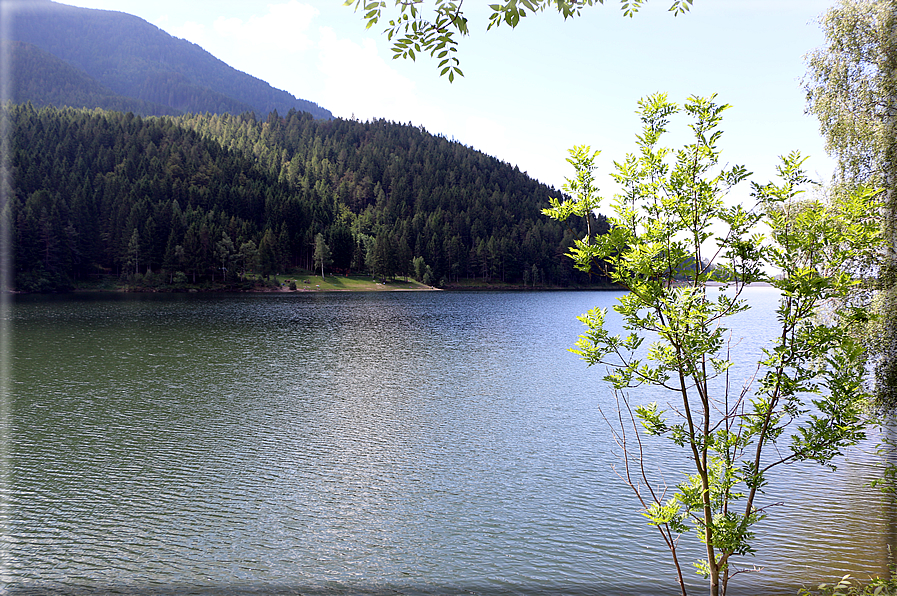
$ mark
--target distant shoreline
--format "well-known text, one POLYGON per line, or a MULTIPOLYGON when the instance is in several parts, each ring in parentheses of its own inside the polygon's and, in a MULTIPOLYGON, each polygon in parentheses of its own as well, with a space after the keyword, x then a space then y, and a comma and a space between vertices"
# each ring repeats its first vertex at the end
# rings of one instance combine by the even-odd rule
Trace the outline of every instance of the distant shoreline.
POLYGON ((607 284, 567 287, 550 285, 532 286, 491 280, 465 279, 442 286, 427 285, 410 278, 399 278, 386 281, 376 281, 369 275, 314 275, 306 272, 292 275, 280 274, 270 276, 268 280, 258 277, 234 282, 167 283, 157 275, 126 280, 110 276, 100 279, 76 284, 70 291, 81 293, 88 292, 154 293, 274 293, 278 294, 334 292, 395 292, 462 291, 620 291, 618 287, 607 284))
MULTIPOLYGON (((227 284, 219 283, 187 284, 178 285, 168 284, 131 284, 117 280, 106 280, 78 284, 68 292, 52 292, 61 294, 101 292, 118 293, 235 293, 280 294, 336 292, 379 292, 484 291, 514 292, 525 291, 625 291, 621 287, 610 284, 598 284, 587 286, 531 286, 479 280, 465 280, 440 287, 426 285, 410 278, 406 280, 399 279, 382 282, 373 281, 369 276, 344 276, 334 275, 325 277, 305 275, 294 276, 278 275, 266 281, 261 279, 227 284)), ((769 282, 754 282, 751 287, 773 287, 769 282)), ((721 287, 726 284, 720 282, 707 282, 707 287, 721 287)), ((26 292, 13 291, 9 294, 30 294, 26 292)))

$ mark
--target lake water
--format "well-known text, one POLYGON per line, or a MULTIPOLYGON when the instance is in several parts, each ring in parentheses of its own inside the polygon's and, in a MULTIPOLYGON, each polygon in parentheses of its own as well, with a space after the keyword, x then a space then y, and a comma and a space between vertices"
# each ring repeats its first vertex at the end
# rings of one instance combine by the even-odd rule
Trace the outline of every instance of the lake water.
MULTIPOLYGON (((10 594, 578 594, 677 594, 673 568, 657 532, 644 524, 631 494, 611 469, 619 460, 598 407, 612 403, 601 374, 567 351, 583 328, 574 317, 595 305, 612 305, 613 292, 503 293, 416 293, 229 295, 87 295, 17 298, 11 312, 10 392, 4 474, 2 578, 10 594)), ((897 530, 880 494, 864 485, 879 473, 871 442, 845 456, 836 474, 820 467, 794 466, 779 471, 766 502, 781 502, 759 526, 756 557, 745 561, 765 571, 737 576, 732 584, 749 592, 794 594, 800 586, 852 573, 860 577, 887 572, 887 545, 897 546, 897 530)), ((740 321, 741 351, 756 350, 770 317, 771 289, 750 291, 758 310, 740 321)), ((704 581, 687 568, 695 593, 704 593, 704 581)))

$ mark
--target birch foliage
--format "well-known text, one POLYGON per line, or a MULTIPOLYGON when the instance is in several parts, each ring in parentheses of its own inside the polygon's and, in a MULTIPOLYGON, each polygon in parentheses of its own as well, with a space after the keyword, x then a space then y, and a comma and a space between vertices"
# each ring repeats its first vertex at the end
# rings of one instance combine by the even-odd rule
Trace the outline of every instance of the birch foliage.
POLYGON ((875 298, 883 318, 866 333, 875 356, 878 404, 893 409, 897 404, 897 192, 897 71, 897 0, 839 0, 820 20, 826 39, 826 44, 807 55, 808 72, 804 80, 808 111, 818 117, 828 152, 838 160, 838 170, 833 187, 835 193, 863 186, 882 188, 882 227, 885 239, 877 264, 878 292, 875 298))

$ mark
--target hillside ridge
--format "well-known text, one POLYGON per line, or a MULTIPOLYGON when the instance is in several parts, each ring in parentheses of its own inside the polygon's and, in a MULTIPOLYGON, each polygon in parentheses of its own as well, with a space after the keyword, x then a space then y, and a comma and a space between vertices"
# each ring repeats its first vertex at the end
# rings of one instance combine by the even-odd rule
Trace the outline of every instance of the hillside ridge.
POLYGON ((319 120, 296 110, 258 120, 253 113, 144 118, 128 112, 46 107, 11 105, 13 195, 9 206, 14 229, 15 284, 18 291, 59 291, 98 276, 169 283, 179 278, 194 283, 209 283, 302 270, 320 270, 316 254, 324 248, 325 269, 347 273, 367 273, 383 280, 411 276, 429 285, 453 285, 466 279, 528 286, 581 287, 603 282, 576 270, 565 255, 585 231, 583 226, 568 228, 540 213, 557 192, 507 163, 416 126, 385 121, 319 120))
POLYGON ((307 112, 320 119, 332 119, 332 112, 311 101, 300 99, 253 76, 233 68, 194 43, 174 37, 139 17, 122 12, 74 7, 47 0, 14 0, 8 13, 13 15, 10 40, 29 44, 77 69, 81 74, 77 77, 71 72, 65 72, 66 79, 53 91, 54 81, 48 78, 48 72, 62 74, 62 70, 44 56, 39 63, 34 53, 17 46, 12 66, 16 80, 15 102, 31 101, 36 105, 112 108, 129 100, 139 115, 163 115, 167 113, 222 113, 239 114, 250 110, 262 117, 275 110, 283 115, 292 109, 307 112), (95 106, 84 102, 95 97, 100 101, 95 106), (20 60, 24 57, 32 61, 29 68, 20 60), (109 91, 98 95, 94 85, 109 91), (77 86, 65 85, 79 79, 77 86), (44 64, 44 69, 33 67, 44 64))

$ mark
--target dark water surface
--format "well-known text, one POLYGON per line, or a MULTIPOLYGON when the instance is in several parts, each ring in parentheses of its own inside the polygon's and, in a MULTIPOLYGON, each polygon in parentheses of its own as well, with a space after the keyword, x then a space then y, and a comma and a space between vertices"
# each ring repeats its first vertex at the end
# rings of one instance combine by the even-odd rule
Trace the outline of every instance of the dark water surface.
MULTIPOLYGON (((9 593, 382 594, 676 594, 673 570, 658 533, 645 525, 631 495, 610 467, 619 461, 597 406, 612 403, 597 371, 566 351, 583 329, 575 317, 594 305, 611 305, 618 293, 438 293, 219 295, 107 295, 18 298, 12 310, 11 398, 6 411, 12 426, 6 451, 9 500, 4 507, 3 580, 9 593)), ((793 466, 781 471, 767 502, 781 502, 759 526, 756 557, 745 562, 766 570, 732 580, 750 592, 795 593, 799 586, 851 573, 861 577, 886 572, 887 544, 897 545, 894 526, 879 494, 864 485, 877 474, 872 442, 848 454, 835 474, 823 468, 793 466)), ((752 290, 758 310, 741 321, 739 351, 756 350, 770 323, 771 290, 752 290)), ((687 573, 697 587, 704 582, 689 569, 687 573)))

